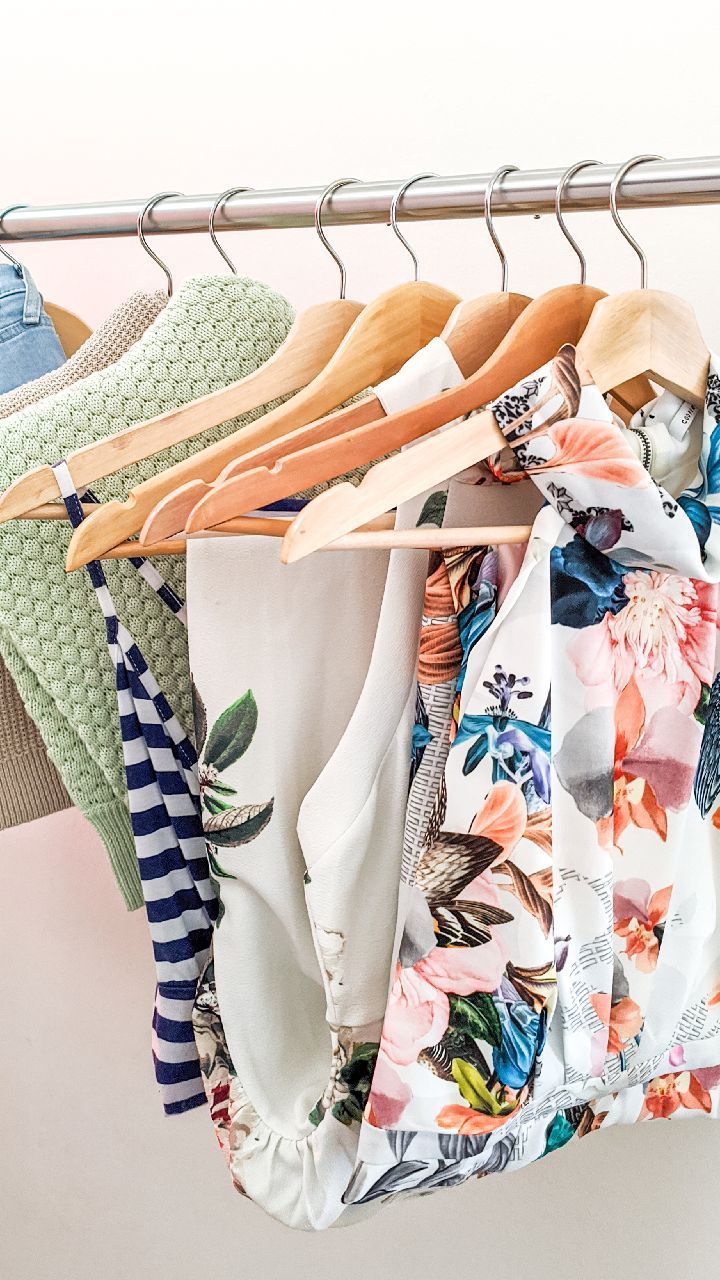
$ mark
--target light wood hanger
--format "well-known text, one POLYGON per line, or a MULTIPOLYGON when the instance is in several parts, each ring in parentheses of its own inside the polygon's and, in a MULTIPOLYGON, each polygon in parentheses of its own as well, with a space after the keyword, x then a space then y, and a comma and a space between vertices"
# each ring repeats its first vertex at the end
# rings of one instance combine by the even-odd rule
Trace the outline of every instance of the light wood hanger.
MULTIPOLYGON (((347 299, 343 297, 310 306, 296 317, 283 343, 268 361, 252 373, 228 386, 188 404, 128 427, 100 441, 77 450, 68 457, 68 464, 77 488, 87 485, 162 451, 170 446, 264 405, 269 401, 293 394, 313 380, 327 364, 363 309, 364 304, 347 299)), ((27 515, 33 519, 33 508, 56 497, 57 485, 51 466, 39 466, 27 472, 10 485, 0 497, 0 521, 27 515)), ((149 208, 168 192, 151 200, 141 213, 138 222, 138 234, 145 249, 164 271, 168 282, 168 297, 172 292, 172 277, 166 265, 147 243, 142 232, 142 221, 149 208)), ((216 238, 214 219, 219 205, 239 188, 233 188, 219 196, 210 212, 209 229, 216 247, 235 275, 236 268, 216 238)))
MULTIPOLYGON (((617 209, 617 196, 623 179, 630 169, 641 163, 661 158, 656 156, 636 156, 618 169, 610 186, 610 206, 613 219, 623 235, 639 256, 641 267, 641 288, 604 299, 595 309, 577 349, 578 357, 589 369, 596 384, 603 393, 641 374, 646 374, 656 383, 698 406, 704 405, 710 355, 691 306, 678 296, 647 288, 647 258, 641 247, 622 222, 617 209)), ((616 399, 627 405, 622 389, 615 392, 616 399)))
POLYGON ((66 357, 72 356, 88 339, 92 334, 91 328, 76 314, 57 304, 50 302, 44 302, 44 308, 52 322, 66 357))
MULTIPOLYGON (((213 481, 225 465, 242 452, 277 438, 336 408, 339 404, 396 372, 411 355, 440 333, 459 300, 456 294, 428 282, 414 281, 389 290, 367 306, 357 318, 342 343, 322 372, 290 401, 267 414, 256 423, 235 432, 136 487, 125 502, 113 501, 104 504, 73 533, 65 565, 69 572, 82 566, 141 529, 147 516, 162 496, 189 480, 213 481)), ((320 225, 319 233, 341 268, 343 283, 345 268, 326 240, 320 225)), ((327 192, 320 199, 316 213, 316 229, 319 222, 319 208, 327 192)), ((0 498, 0 520, 4 519, 4 502, 0 498)))
MULTIPOLYGON (((256 467, 226 481, 222 488, 205 496, 186 522, 186 532, 193 532, 320 484, 373 461, 487 404, 555 357, 561 346, 578 342, 597 303, 607 295, 585 283, 585 257, 564 224, 560 204, 565 184, 581 167, 597 162, 584 161, 569 168, 557 188, 556 211, 561 229, 581 261, 581 284, 555 287, 528 305, 480 369, 459 386, 414 407, 366 425, 361 423, 341 436, 329 431, 306 448, 269 461, 247 455, 242 461, 256 467)), ((635 379, 623 392, 635 410, 652 398, 654 390, 646 378, 635 379)), ((486 220, 497 249, 505 260, 493 226, 490 201, 496 180, 510 170, 498 169, 486 189, 486 220)), ((415 449, 401 465, 414 467, 415 449)))
MULTIPOLYGON (((262 466, 269 492, 284 498, 299 490, 287 487, 292 483, 289 474, 274 471, 275 464, 288 453, 294 454, 309 445, 332 439, 385 416, 385 410, 377 396, 371 393, 360 402, 291 432, 268 445, 244 453, 226 466, 212 482, 192 481, 180 486, 160 500, 147 517, 141 532, 141 541, 148 542, 164 539, 183 529, 188 533, 217 524, 213 516, 214 495, 222 486, 221 506, 234 503, 231 487, 226 481, 262 466)), ((474 373, 492 353, 531 300, 525 295, 507 291, 507 260, 486 209, 486 223, 502 266, 501 291, 475 299, 460 301, 451 314, 440 336, 446 344, 464 376, 474 373)), ((391 226, 412 258, 416 280, 418 272, 418 258, 397 224, 397 209, 400 199, 413 183, 432 174, 421 174, 410 179, 395 193, 391 206, 391 226)), ((264 498, 260 506, 279 500, 277 496, 264 498)))
MULTIPOLYGON (((487 411, 455 425, 440 435, 419 444, 409 453, 376 464, 356 489, 346 484, 337 486, 316 498, 296 517, 284 539, 280 557, 287 562, 294 561, 325 545, 376 514, 421 493, 471 465, 486 458, 504 446, 504 439, 491 412, 487 411)), ((448 423, 448 407, 451 403, 456 416, 481 409, 483 401, 478 389, 484 375, 482 369, 474 380, 470 378, 464 386, 446 392, 415 411, 416 418, 423 414, 430 430, 440 425, 439 416, 448 423)), ((614 389, 614 395, 625 405, 639 408, 638 395, 645 395, 645 402, 654 394, 645 377, 647 366, 618 365, 615 376, 621 383, 615 388, 612 377, 602 390, 614 389)), ((384 425, 396 440, 405 433, 401 415, 396 415, 384 425)), ((613 183, 611 202, 615 222, 626 232, 616 213, 615 194, 628 166, 624 166, 613 183)), ((516 323, 516 329, 527 325, 532 318, 530 306, 516 323)), ((591 381, 588 363, 580 359, 577 364, 585 380, 591 381)), ((641 250, 631 239, 643 265, 643 285, 646 280, 646 262, 641 250)), ((303 477, 317 469, 303 466, 303 477)), ((534 335, 538 348, 543 344, 540 333, 534 335)), ((539 368, 553 356, 549 355, 534 366, 539 368)), ((364 430, 368 436, 375 430, 373 424, 364 430)), ((560 217, 561 227, 574 245, 560 217)), ((507 380, 506 388, 513 385, 513 380, 507 380)), ((512 340, 512 329, 506 342, 512 340)), ((550 309, 548 321, 554 317, 550 309)))

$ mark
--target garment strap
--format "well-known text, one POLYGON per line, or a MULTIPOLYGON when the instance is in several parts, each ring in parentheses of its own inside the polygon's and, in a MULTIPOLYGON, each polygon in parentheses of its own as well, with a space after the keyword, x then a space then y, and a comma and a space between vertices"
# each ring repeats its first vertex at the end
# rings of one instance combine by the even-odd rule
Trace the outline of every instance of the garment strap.
MULTIPOLYGON (((156 1074, 166 1112, 172 1114, 200 1104, 205 1098, 191 1021, 195 985, 209 953, 212 925, 217 913, 216 892, 210 877, 201 816, 196 752, 128 630, 118 618, 101 563, 95 561, 86 566, 105 619, 109 655, 114 666, 129 811, 153 947, 158 982, 153 1023, 153 1052, 156 1074)), ((132 564, 182 623, 185 619, 184 604, 143 557, 135 557, 132 564)), ((71 524, 77 528, 85 517, 66 462, 56 463, 54 470, 71 524)))
MULTIPOLYGON (((152 563, 145 557, 129 557, 130 562, 182 624, 187 625, 186 605, 165 581, 152 563)), ((62 460, 52 466, 68 516, 73 528, 78 528, 85 518, 80 498, 66 462, 62 460)), ((87 567, 93 585, 98 593, 102 587, 109 594, 105 574, 99 561, 91 561, 87 567)), ((84 493, 84 497, 88 502, 99 504, 99 498, 88 488, 84 493)), ((109 616, 101 598, 104 615, 109 616)), ((110 598, 113 614, 115 609, 110 598)))

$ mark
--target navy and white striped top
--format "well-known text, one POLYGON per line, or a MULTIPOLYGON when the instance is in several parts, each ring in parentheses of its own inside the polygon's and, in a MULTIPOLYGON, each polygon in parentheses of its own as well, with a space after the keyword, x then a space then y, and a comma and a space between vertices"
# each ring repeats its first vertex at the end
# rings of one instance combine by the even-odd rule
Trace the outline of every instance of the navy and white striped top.
MULTIPOLYGON (((156 1075, 166 1114, 181 1113, 206 1101, 191 1021, 197 981, 208 956, 217 902, 209 871, 201 818, 196 753, 129 632, 119 620, 99 561, 86 566, 105 619, 108 645, 115 672, 129 807, 157 974, 152 1043, 156 1075)), ((148 560, 137 557, 130 561, 182 624, 186 624, 185 607, 148 560)), ((66 462, 53 467, 71 523, 76 527, 83 521, 82 507, 66 462)))

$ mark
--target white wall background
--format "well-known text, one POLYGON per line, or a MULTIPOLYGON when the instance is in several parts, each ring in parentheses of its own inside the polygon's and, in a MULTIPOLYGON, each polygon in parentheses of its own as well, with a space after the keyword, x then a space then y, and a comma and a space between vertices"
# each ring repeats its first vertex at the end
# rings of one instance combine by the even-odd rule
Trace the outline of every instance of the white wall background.
MULTIPOLYGON (((103 5, 94 0, 8 0, 2 13, 2 147, 0 206, 149 195, 160 190, 215 191, 231 185, 300 185, 346 175, 401 178, 423 169, 455 174, 513 163, 527 167, 567 164, 587 156, 618 162, 641 150, 681 157, 720 150, 716 4, 701 0, 680 7, 657 0, 617 3, 457 2, 302 4, 273 0, 252 6, 232 0, 133 0, 103 5)), ((611 1272, 693 1280, 716 1273, 719 1132, 700 1121, 597 1135, 526 1171, 392 1208, 368 1224, 316 1238, 292 1235, 233 1193, 204 1112, 167 1121, 160 1116, 148 1057, 152 967, 143 917, 125 913, 96 838, 79 814, 71 812, 0 837, 3 1052, 0 1056, 0 1275, 17 1280, 253 1280, 264 1275, 275 1280, 407 1280, 418 1275, 492 1275, 494 1280, 603 1280, 611 1272)), ((652 283, 691 299, 710 344, 720 344, 720 208, 634 213, 629 220, 649 251, 652 283)), ((135 242, 127 241, 31 245, 21 251, 46 295, 97 323, 132 287, 162 282, 135 242)), ((337 274, 310 231, 239 233, 226 238, 241 269, 284 291, 297 306, 335 294, 337 274)), ((412 228, 424 275, 468 295, 496 287, 497 265, 480 219, 412 228)), ((502 220, 513 287, 530 294, 574 277, 575 263, 551 218, 502 220)), ((349 266, 349 295, 367 299, 406 276, 409 263, 386 227, 333 230, 349 266)), ((590 280, 607 289, 635 286, 638 265, 605 214, 573 219, 588 255, 590 280)), ((221 268, 208 238, 190 235, 161 242, 177 276, 221 268)))

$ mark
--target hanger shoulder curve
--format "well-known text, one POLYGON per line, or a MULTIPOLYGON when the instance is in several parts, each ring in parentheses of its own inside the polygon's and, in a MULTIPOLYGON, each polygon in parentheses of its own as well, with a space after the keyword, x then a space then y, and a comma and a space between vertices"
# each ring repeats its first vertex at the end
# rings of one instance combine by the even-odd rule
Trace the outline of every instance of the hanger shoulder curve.
POLYGON ((44 309, 52 322, 66 358, 71 356, 92 336, 92 330, 79 316, 56 303, 50 302, 44 302, 44 309))
POLYGON ((388 291, 365 307, 322 372, 293 398, 248 427, 242 428, 137 486, 126 501, 104 504, 75 530, 70 543, 66 565, 68 571, 90 562, 119 542, 138 532, 159 500, 183 483, 198 479, 209 482, 217 478, 219 471, 243 452, 273 440, 335 409, 339 404, 396 372, 410 356, 439 334, 459 299, 449 291, 425 282, 413 282, 388 291))
MULTIPOLYGON (((311 442, 308 447, 277 460, 270 466, 258 466, 218 486, 197 491, 199 500, 186 519, 185 532, 198 532, 231 517, 325 482, 359 466, 365 465, 488 403, 553 357, 565 341, 577 341, 597 301, 605 296, 600 290, 578 285, 558 288, 522 307, 502 341, 479 370, 459 386, 418 405, 331 439, 311 442)), ((403 466, 414 465, 416 450, 404 460, 403 466)))
POLYGON ((281 557, 285 563, 294 562, 365 523, 365 509, 384 512, 422 493, 483 458, 503 448, 505 439, 491 411, 487 410, 454 426, 452 446, 449 450, 443 433, 419 442, 412 450, 412 466, 397 470, 398 457, 385 459, 372 467, 357 487, 347 483, 339 484, 319 495, 294 519, 283 540, 281 557))
MULTIPOLYGON (((285 340, 269 360, 246 378, 183 406, 123 429, 113 435, 75 451, 67 460, 74 482, 79 488, 162 451, 207 429, 260 406, 269 400, 290 394, 317 375, 331 357, 363 308, 363 304, 348 300, 336 300, 309 307, 296 318, 285 340)), ((40 466, 26 473, 11 484, 0 497, 0 522, 31 512, 34 507, 57 497, 57 483, 50 467, 40 466)))
POLYGON ((514 323, 532 300, 525 295, 508 292, 501 292, 461 301, 451 315, 441 335, 463 375, 467 377, 476 372, 498 347, 514 323))
POLYGON ((680 297, 663 291, 638 289, 605 298, 596 308, 577 347, 578 356, 586 365, 602 393, 617 387, 615 394, 622 404, 628 403, 620 385, 639 375, 647 375, 654 381, 699 406, 704 403, 710 354, 701 333, 692 307, 680 297))
MULTIPOLYGON (((280 468, 288 450, 301 450, 311 444, 334 438, 336 434, 374 421, 383 410, 376 396, 371 394, 354 404, 308 426, 297 428, 275 441, 263 444, 234 460, 223 469, 215 480, 209 483, 199 479, 191 480, 173 490, 159 501, 147 517, 140 534, 141 542, 153 542, 168 538, 187 528, 187 523, 194 510, 202 507, 203 502, 236 479, 261 467, 264 475, 280 468)), ((278 499, 271 495, 259 505, 265 506, 278 499)))

